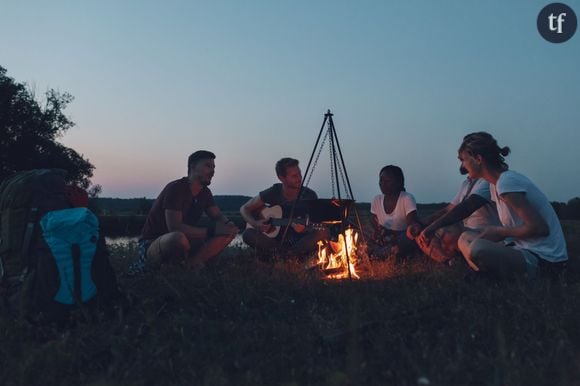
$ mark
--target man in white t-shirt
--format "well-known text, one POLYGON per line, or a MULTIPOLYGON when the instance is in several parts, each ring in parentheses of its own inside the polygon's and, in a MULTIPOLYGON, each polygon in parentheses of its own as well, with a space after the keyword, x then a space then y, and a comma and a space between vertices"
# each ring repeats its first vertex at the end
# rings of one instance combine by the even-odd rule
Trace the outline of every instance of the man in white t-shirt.
POLYGON ((547 197, 528 177, 509 169, 504 157, 511 153, 508 146, 500 147, 494 137, 486 132, 475 132, 465 136, 458 151, 458 157, 472 178, 482 178, 488 181, 492 187, 491 194, 497 205, 501 225, 486 227, 478 233, 469 231, 464 232, 459 239, 458 245, 467 263, 475 271, 503 279, 511 278, 515 275, 523 275, 532 278, 539 274, 561 274, 565 269, 568 258, 565 238, 558 218, 547 197), (505 239, 510 239, 510 246, 504 243, 505 239))
POLYGON ((532 207, 537 211, 539 215, 546 223, 549 231, 547 236, 543 237, 529 238, 520 238, 514 237, 512 241, 515 249, 528 251, 551 263, 557 263, 569 260, 568 259, 565 240, 559 220, 552 206, 547 198, 529 178, 517 172, 510 170, 501 173, 496 185, 491 185, 491 192, 492 200, 496 202, 500 220, 503 227, 515 227, 523 223, 523 220, 517 212, 508 206, 502 198, 502 195, 513 193, 523 193, 526 197, 532 207))
MULTIPOLYGON (((445 262, 452 258, 458 251, 457 241, 462 232, 466 230, 479 230, 489 226, 500 225, 495 205, 491 199, 489 183, 483 179, 467 177, 462 183, 458 192, 451 202, 443 209, 420 221, 421 225, 410 226, 407 230, 408 237, 412 238, 416 236, 417 243, 423 252, 434 260, 440 262, 445 262)), ((460 166, 460 174, 466 174, 466 170, 460 166)))

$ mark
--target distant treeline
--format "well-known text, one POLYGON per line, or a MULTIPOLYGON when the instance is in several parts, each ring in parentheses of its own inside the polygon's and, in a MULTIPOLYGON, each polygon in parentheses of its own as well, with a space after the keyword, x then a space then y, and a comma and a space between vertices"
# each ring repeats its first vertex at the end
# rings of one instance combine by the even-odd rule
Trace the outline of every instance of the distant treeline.
MULTIPOLYGON (((146 215, 155 201, 144 197, 140 198, 123 199, 119 198, 92 198, 91 205, 98 214, 110 215, 146 215)), ((566 203, 562 202, 551 202, 560 219, 580 219, 580 197, 575 197, 566 203)), ((241 206, 251 198, 250 196, 236 195, 216 195, 215 199, 218 206, 223 212, 237 212, 241 206)), ((417 204, 419 215, 424 215, 425 212, 429 213, 442 208, 448 203, 432 203, 430 204, 417 204)), ((358 209, 366 212, 370 210, 370 203, 356 203, 358 209)))
POLYGON ((560 202, 552 202, 552 206, 553 206, 559 218, 565 220, 580 220, 580 197, 575 197, 566 203, 560 202))
MULTIPOLYGON (((91 205, 96 212, 103 215, 146 215, 152 206, 154 199, 140 198, 123 199, 119 198, 95 198, 91 200, 91 205)), ((251 198, 250 196, 234 195, 216 195, 215 199, 218 206, 223 212, 237 212, 241 206, 251 198)), ((418 210, 421 216, 424 212, 430 213, 447 205, 446 203, 435 203, 431 204, 418 204, 418 210)), ((361 202, 356 204, 358 209, 364 212, 370 211, 370 203, 361 202)))
MULTIPOLYGON (((95 198, 91 203, 95 211, 100 214, 113 215, 144 215, 148 213, 153 204, 154 199, 142 198, 133 198, 129 199, 113 198, 95 198)), ((229 212, 234 211, 238 211, 241 206, 252 197, 237 195, 218 195, 214 197, 218 206, 223 211, 229 212)))

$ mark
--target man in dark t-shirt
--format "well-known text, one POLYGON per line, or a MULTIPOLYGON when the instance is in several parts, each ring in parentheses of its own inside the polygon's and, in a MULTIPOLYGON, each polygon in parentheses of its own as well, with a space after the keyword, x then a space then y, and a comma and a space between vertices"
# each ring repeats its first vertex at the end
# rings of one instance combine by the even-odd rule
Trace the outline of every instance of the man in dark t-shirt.
POLYGON ((171 260, 185 261, 187 266, 194 267, 202 266, 206 261, 220 253, 231 241, 240 230, 223 215, 215 203, 212 193, 208 187, 214 174, 215 168, 215 155, 209 151, 201 150, 190 155, 188 159, 188 176, 174 181, 166 185, 155 201, 147 217, 139 242, 139 259, 129 267, 129 274, 134 274, 140 272, 148 265, 171 260), (204 212, 212 221, 210 227, 201 227, 198 223, 204 212))
MULTIPOLYGON (((249 227, 243 233, 244 242, 262 252, 266 252, 270 258, 272 252, 277 250, 298 256, 317 250, 317 241, 330 238, 328 230, 313 230, 294 222, 288 229, 283 246, 282 241, 285 226, 276 231, 268 220, 260 215, 266 212, 265 209, 271 210, 279 206, 282 217, 289 217, 289 213, 300 192, 300 188, 302 184, 302 177, 298 160, 291 158, 283 158, 276 163, 275 171, 281 183, 277 183, 267 189, 262 191, 255 197, 246 202, 239 210, 249 227)), ((300 198, 295 208, 293 218, 305 214, 305 210, 300 204, 302 200, 317 199, 316 193, 311 189, 304 187, 300 198)))

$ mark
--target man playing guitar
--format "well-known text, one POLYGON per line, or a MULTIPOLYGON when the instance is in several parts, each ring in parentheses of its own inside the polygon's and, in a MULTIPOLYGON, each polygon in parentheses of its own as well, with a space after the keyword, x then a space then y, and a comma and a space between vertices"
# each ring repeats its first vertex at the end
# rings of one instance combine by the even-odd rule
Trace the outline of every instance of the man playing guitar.
MULTIPOLYGON (((262 191, 255 197, 246 202, 239 210, 249 227, 243 233, 244 242, 270 257, 274 251, 282 252, 282 247, 286 253, 299 257, 306 253, 317 250, 317 240, 329 239, 329 233, 327 229, 321 230, 312 229, 304 225, 304 221, 297 221, 292 223, 289 228, 283 245, 281 244, 284 231, 284 227, 276 232, 270 219, 271 213, 278 213, 273 210, 276 206, 282 207, 282 213, 287 215, 298 196, 302 182, 301 170, 298 165, 299 161, 292 158, 282 158, 276 164, 275 168, 277 176, 281 183, 277 183, 267 189, 262 191), (260 216, 263 212, 266 216, 260 216)), ((300 200, 317 199, 316 192, 304 186, 300 200)), ((294 218, 306 215, 305 211, 298 202, 295 209, 294 218)))

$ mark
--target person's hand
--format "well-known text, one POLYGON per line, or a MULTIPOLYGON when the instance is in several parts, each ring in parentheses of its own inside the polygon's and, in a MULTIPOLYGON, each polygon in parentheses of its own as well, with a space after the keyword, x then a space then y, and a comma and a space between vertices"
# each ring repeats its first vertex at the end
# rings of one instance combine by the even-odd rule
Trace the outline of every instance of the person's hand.
POLYGON ((484 239, 496 242, 504 240, 506 236, 504 234, 504 228, 499 226, 491 226, 484 229, 480 232, 476 238, 477 239, 484 239))
POLYGON ((406 231, 406 235, 409 239, 413 240, 420 234, 422 227, 419 223, 414 223, 409 226, 408 226, 406 231))
POLYGON ((428 226, 421 232, 417 238, 417 242, 421 248, 425 248, 426 249, 434 235, 436 230, 434 229, 430 226, 428 226))
POLYGON ((257 219, 259 220, 254 220, 254 222, 249 224, 254 228, 264 233, 268 233, 272 231, 273 227, 269 221, 268 223, 268 220, 261 219, 257 219))
POLYGON ((230 221, 225 223, 220 221, 221 222, 216 222, 215 233, 216 236, 234 236, 240 232, 239 228, 232 222, 230 221))

